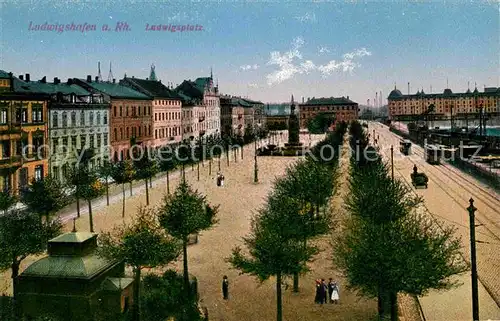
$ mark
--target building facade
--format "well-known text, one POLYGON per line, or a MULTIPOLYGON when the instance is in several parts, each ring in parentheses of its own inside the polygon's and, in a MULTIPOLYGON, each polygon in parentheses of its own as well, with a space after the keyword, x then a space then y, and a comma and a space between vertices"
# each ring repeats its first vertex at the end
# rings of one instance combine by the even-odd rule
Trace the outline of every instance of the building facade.
POLYGON ((48 163, 47 159, 48 153, 47 142, 48 138, 47 127, 47 105, 49 98, 46 94, 36 92, 32 87, 29 74, 26 74, 26 80, 15 77, 10 73, 0 70, 0 142, 1 146, 0 155, 0 186, 2 190, 15 194, 26 187, 33 178, 40 179, 46 176, 48 172, 48 163))
POLYGON ((186 113, 193 116, 190 117, 191 122, 189 125, 186 120, 183 125, 183 138, 188 139, 206 136, 216 136, 220 135, 221 120, 220 103, 220 97, 218 87, 214 85, 212 76, 209 77, 197 78, 194 82, 190 80, 185 80, 174 90, 182 99, 182 103, 185 108, 186 113))
POLYGON ((417 118, 428 113, 432 113, 435 119, 444 119, 452 117, 463 118, 467 117, 471 119, 478 118, 481 111, 490 116, 500 116, 500 88, 493 87, 485 88, 483 92, 478 92, 477 86, 472 93, 469 89, 463 93, 453 93, 451 89, 445 89, 443 93, 427 94, 422 90, 414 94, 403 95, 400 90, 395 87, 388 97, 388 103, 389 119, 396 120, 408 120, 417 118))
POLYGON ((299 105, 299 119, 301 129, 306 129, 309 122, 320 113, 331 114, 335 120, 335 121, 331 129, 335 126, 335 123, 343 121, 347 122, 358 119, 359 108, 357 103, 349 99, 349 96, 345 97, 335 98, 334 97, 326 98, 309 98, 306 102, 299 105))
POLYGON ((161 83, 161 81, 133 78, 126 78, 120 81, 120 84, 130 87, 148 96, 153 99, 152 105, 153 107, 153 129, 154 135, 153 146, 157 148, 168 145, 173 146, 180 144, 182 140, 183 131, 182 122, 182 106, 181 97, 161 83))
POLYGON ((67 83, 63 83, 56 77, 53 83, 46 83, 45 78, 38 82, 37 86, 40 90, 50 95, 49 108, 49 144, 50 148, 49 169, 52 176, 64 183, 70 168, 82 160, 84 153, 89 152, 91 157, 88 161, 91 169, 102 165, 104 160, 109 160, 110 155, 108 146, 110 141, 109 132, 109 114, 110 104, 104 102, 103 94, 93 94, 74 83, 73 79, 68 79, 67 83))
POLYGON ((109 128, 110 136, 111 160, 116 161, 130 159, 133 152, 138 150, 140 146, 144 148, 148 147, 152 147, 154 136, 152 125, 153 125, 153 99, 131 88, 119 84, 114 80, 110 82, 92 81, 91 76, 87 76, 87 80, 73 79, 80 85, 93 94, 102 94, 106 103, 110 102, 110 124, 109 128))
POLYGON ((230 136, 244 136, 245 124, 245 120, 244 116, 245 112, 245 107, 251 107, 246 102, 237 97, 227 96, 228 95, 221 97, 221 132, 223 136, 229 135, 230 136))

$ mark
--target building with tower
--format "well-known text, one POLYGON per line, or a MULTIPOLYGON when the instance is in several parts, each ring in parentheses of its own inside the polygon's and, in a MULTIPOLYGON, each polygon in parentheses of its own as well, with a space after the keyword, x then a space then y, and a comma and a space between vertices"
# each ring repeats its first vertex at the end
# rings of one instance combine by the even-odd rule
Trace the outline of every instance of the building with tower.
POLYGON ((154 136, 152 146, 158 148, 169 145, 170 146, 178 145, 182 140, 182 106, 181 97, 161 83, 163 82, 157 80, 154 68, 152 64, 150 76, 148 79, 131 78, 127 77, 120 81, 120 84, 131 88, 138 91, 152 99, 153 128, 152 131, 154 136))
POLYGON ((204 77, 198 78, 194 81, 188 80, 184 80, 180 85, 175 88, 175 92, 182 98, 182 113, 189 115, 184 118, 190 122, 185 121, 183 124, 183 139, 193 139, 205 136, 216 136, 220 135, 221 126, 220 97, 218 86, 214 85, 212 71, 210 77, 204 77))
POLYGON ((358 119, 359 108, 357 103, 349 99, 349 96, 346 97, 341 97, 337 98, 333 97, 327 98, 308 98, 307 101, 299 105, 299 111, 300 129, 306 129, 309 122, 320 113, 325 113, 331 115, 336 120, 330 129, 334 128, 336 123, 343 121, 347 122, 358 119))
POLYGON ((483 92, 479 92, 476 85, 474 91, 468 90, 462 93, 454 93, 451 89, 447 88, 441 93, 425 93, 423 89, 418 91, 414 94, 403 95, 395 86, 388 97, 388 104, 389 118, 392 120, 409 120, 417 118, 421 115, 428 112, 429 106, 433 105, 432 111, 433 119, 438 120, 453 117, 457 119, 478 119, 481 112, 486 114, 488 118, 500 116, 500 88, 492 87, 485 87, 483 92))

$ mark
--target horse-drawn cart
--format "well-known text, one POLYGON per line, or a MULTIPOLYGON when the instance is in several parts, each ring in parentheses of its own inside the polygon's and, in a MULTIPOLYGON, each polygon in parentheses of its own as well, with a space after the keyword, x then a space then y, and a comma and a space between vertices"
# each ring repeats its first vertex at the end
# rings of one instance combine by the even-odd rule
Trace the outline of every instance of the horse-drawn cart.
POLYGON ((411 141, 407 140, 404 140, 400 142, 400 152, 405 155, 409 155, 411 150, 411 145, 412 145, 411 141))
POLYGON ((428 186, 428 177, 423 173, 422 173, 415 172, 411 174, 411 177, 413 186, 417 188, 417 187, 424 186, 426 189, 428 186))

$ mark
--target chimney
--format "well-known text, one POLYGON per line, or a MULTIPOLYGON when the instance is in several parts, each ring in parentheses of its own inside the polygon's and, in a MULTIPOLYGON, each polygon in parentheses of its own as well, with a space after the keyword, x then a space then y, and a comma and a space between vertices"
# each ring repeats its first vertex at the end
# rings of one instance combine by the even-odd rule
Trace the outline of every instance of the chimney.
POLYGON ((92 82, 92 78, 91 75, 87 75, 87 82, 92 82))
POLYGON ((26 72, 25 77, 26 82, 30 82, 30 75, 31 74, 27 73, 26 72))
POLYGON ((60 81, 56 76, 54 79, 54 84, 59 84, 60 82, 60 81))
POLYGON ((68 78, 67 84, 70 85, 74 84, 73 83, 73 79, 72 78, 68 78))
POLYGON ((41 83, 46 83, 46 76, 45 76, 41 79, 41 83))
POLYGON ((114 77, 113 79, 113 83, 116 83, 116 79, 114 77))
POLYGON ((23 75, 19 75, 19 77, 17 77, 21 80, 24 80, 24 76, 23 75))
POLYGON ((95 82, 97 83, 99 81, 99 77, 97 76, 95 76, 95 82))

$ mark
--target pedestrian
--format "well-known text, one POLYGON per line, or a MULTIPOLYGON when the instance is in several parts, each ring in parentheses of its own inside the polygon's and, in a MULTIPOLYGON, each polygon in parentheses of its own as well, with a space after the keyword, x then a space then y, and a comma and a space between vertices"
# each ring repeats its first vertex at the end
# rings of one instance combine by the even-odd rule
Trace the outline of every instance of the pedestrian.
POLYGON ((339 287, 336 281, 335 283, 334 281, 333 286, 333 290, 330 298, 333 303, 338 304, 339 298, 339 287))
POLYGON ((330 303, 334 303, 333 302, 331 299, 334 288, 334 283, 332 278, 329 278, 328 288, 328 292, 330 301, 330 303))
POLYGON ((322 298, 322 304, 328 302, 328 288, 327 284, 326 284, 324 279, 321 280, 321 285, 323 289, 322 291, 323 295, 322 298))
POLYGON ((225 274, 223 277, 222 285, 223 297, 224 300, 228 300, 228 287, 229 285, 228 278, 225 274))
POLYGON ((315 303, 321 303, 321 282, 318 278, 316 281, 316 288, 315 303))
POLYGON ((217 173, 216 182, 217 186, 221 186, 221 176, 220 172, 217 173))
POLYGON ((224 181, 225 179, 223 175, 221 173, 221 186, 224 186, 224 181))

